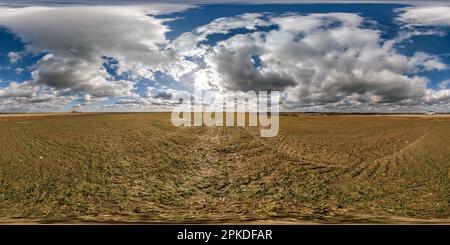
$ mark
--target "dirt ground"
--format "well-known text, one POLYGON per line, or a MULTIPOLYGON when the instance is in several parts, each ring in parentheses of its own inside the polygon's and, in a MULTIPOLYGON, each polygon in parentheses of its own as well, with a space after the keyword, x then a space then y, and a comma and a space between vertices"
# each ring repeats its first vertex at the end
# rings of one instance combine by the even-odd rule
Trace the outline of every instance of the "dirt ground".
POLYGON ((438 115, 427 116, 403 115, 375 116, 337 115, 333 116, 280 116, 280 134, 273 138, 260 138, 258 127, 172 127, 169 113, 136 113, 84 114, 64 114, 0 116, 0 222, 72 223, 76 222, 227 223, 450 223, 450 117, 438 115))

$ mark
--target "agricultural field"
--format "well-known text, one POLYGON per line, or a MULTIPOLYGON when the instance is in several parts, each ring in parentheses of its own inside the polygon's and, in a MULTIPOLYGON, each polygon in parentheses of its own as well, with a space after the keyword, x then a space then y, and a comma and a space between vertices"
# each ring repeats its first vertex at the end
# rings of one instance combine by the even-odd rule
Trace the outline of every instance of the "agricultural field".
POLYGON ((169 113, 137 113, 81 114, 26 116, 0 116, 0 222, 79 222, 222 223, 296 223, 352 223, 359 222, 392 223, 405 222, 450 223, 450 116, 388 116, 342 115, 326 116, 290 115, 280 116, 280 131, 277 137, 261 138, 257 127, 172 127, 169 113))

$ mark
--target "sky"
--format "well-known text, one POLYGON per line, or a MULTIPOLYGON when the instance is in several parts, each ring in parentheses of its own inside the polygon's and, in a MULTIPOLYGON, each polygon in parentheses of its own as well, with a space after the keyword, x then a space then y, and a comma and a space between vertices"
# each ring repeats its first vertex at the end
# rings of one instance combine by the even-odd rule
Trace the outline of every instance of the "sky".
POLYGON ((198 90, 210 91, 218 98, 230 92, 279 91, 281 95, 281 111, 393 112, 422 112, 427 111, 450 112, 450 4, 440 1, 330 1, 318 3, 293 1, 282 2, 256 1, 239 2, 235 1, 172 1, 161 3, 146 1, 123 2, 119 1, 0 1, 0 112, 121 111, 160 111, 169 110, 178 105, 177 96, 185 94, 191 95, 198 90))

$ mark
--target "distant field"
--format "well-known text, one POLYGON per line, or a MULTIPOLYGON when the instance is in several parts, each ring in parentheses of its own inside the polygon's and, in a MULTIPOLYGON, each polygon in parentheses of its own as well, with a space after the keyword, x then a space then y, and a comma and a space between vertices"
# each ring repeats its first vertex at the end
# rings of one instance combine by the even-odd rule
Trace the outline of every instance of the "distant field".
POLYGON ((122 114, 78 114, 27 116, 0 116, 0 222, 184 222, 396 222, 450 222, 450 116, 363 116, 341 115, 324 117, 318 116, 280 116, 280 134, 274 138, 260 138, 258 129, 250 127, 172 127, 169 113, 126 113, 122 114))

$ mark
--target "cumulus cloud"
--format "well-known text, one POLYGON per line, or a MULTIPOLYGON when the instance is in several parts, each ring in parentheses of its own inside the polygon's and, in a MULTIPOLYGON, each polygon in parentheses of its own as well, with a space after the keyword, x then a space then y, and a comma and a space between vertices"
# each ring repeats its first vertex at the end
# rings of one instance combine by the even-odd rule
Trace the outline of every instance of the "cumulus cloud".
POLYGON ((35 88, 34 88, 27 83, 20 84, 16 82, 11 82, 7 87, 1 88, 0 89, 0 99, 22 97, 29 98, 33 97, 36 93, 36 92, 35 88))
MULTIPOLYGON (((148 87, 147 94, 137 95, 136 81, 143 78, 154 79, 156 71, 170 76, 177 81, 194 80, 194 85, 198 88, 212 89, 218 94, 231 90, 282 91, 284 108, 363 110, 374 108, 397 109, 401 107, 415 107, 448 103, 449 98, 447 84, 443 84, 438 90, 428 89, 429 81, 427 77, 416 75, 422 72, 441 70, 449 68, 436 56, 421 52, 408 56, 397 52, 395 45, 416 33, 404 33, 392 40, 383 40, 381 31, 358 14, 344 13, 310 14, 300 15, 291 13, 282 15, 266 13, 253 13, 221 18, 182 34, 173 41, 166 38, 168 20, 156 18, 154 14, 185 9, 186 6, 178 5, 170 11, 167 5, 128 6, 86 6, 2 8, 0 12, 0 22, 27 43, 25 52, 33 54, 45 54, 32 68, 31 80, 21 84, 12 82, 7 88, 0 88, 0 98, 3 108, 18 109, 20 104, 33 104, 30 108, 55 108, 76 99, 80 104, 76 108, 86 110, 111 110, 131 108, 144 111, 149 108, 169 108, 179 102, 171 100, 179 93, 186 93, 172 89, 148 87), (211 42, 210 37, 218 33, 224 40, 211 42), (103 103, 105 98, 118 98, 112 103, 103 103), (108 69, 114 69, 113 75, 108 69)), ((440 7, 412 7, 401 12, 399 19, 409 25, 446 25, 446 15, 440 7)), ((8 56, 13 64, 20 58, 22 53, 11 52, 8 56)))
POLYGON ((19 60, 21 59, 21 54, 18 52, 10 52, 9 51, 8 56, 10 63, 15 63, 19 60))
POLYGON ((20 73, 24 72, 25 69, 19 67, 15 69, 16 74, 22 74, 20 73))
MULTIPOLYGON (((66 93, 88 93, 94 96, 122 96, 129 95, 134 87, 132 81, 116 80, 103 67, 105 57, 111 57, 118 61, 117 69, 118 75, 128 75, 129 79, 133 80, 140 77, 153 78, 153 73, 158 70, 168 69, 175 66, 177 57, 171 52, 165 52, 163 47, 169 43, 164 34, 170 29, 164 24, 165 20, 157 19, 150 15, 170 11, 177 11, 187 8, 182 5, 151 5, 149 6, 86 6, 2 8, 0 12, 0 23, 8 28, 17 35, 27 44, 26 51, 33 54, 48 53, 42 59, 38 61, 33 72, 33 81, 38 85, 46 85, 53 88, 62 90, 66 93)), ((20 57, 18 53, 10 52, 9 57, 12 62, 16 62, 20 57)))
POLYGON ((229 34, 233 30, 242 29, 251 30, 255 30, 260 27, 266 27, 272 24, 268 21, 261 19, 264 15, 260 13, 246 13, 246 14, 230 17, 224 17, 216 19, 205 25, 198 27, 191 32, 183 33, 170 44, 170 49, 177 50, 175 51, 181 55, 188 56, 197 56, 204 55, 204 49, 196 48, 202 41, 207 41, 209 36, 215 34, 229 34))
POLYGON ((409 62, 413 72, 425 71, 442 70, 446 69, 447 65, 441 62, 438 57, 434 55, 430 55, 422 52, 416 52, 413 57, 411 57, 409 62))
POLYGON ((450 6, 428 6, 424 7, 414 7, 403 9, 403 12, 399 15, 399 20, 403 21, 403 22, 415 25, 441 26, 450 26, 450 6))
MULTIPOLYGON (((382 40, 380 31, 363 27, 363 18, 356 14, 342 13, 331 13, 329 14, 292 15, 264 18, 266 25, 277 25, 278 28, 268 31, 256 31, 251 33, 235 35, 212 46, 201 45, 196 48, 204 50, 196 52, 202 54, 206 67, 198 72, 197 78, 201 84, 212 84, 228 90, 277 90, 286 92, 287 98, 285 105, 293 105, 299 107, 311 107, 327 105, 339 106, 347 105, 364 109, 368 107, 388 104, 393 105, 415 105, 420 103, 427 94, 428 78, 411 75, 420 71, 440 70, 448 68, 438 57, 419 52, 410 57, 397 53, 393 42, 382 40)), ((231 23, 238 26, 234 18, 231 23)))
POLYGON ((56 57, 52 54, 48 54, 38 61, 36 65, 39 68, 32 73, 33 81, 37 84, 43 84, 60 90, 67 94, 73 94, 81 92, 85 92, 97 97, 115 97, 119 96, 130 95, 133 88, 133 83, 129 81, 108 79, 110 76, 105 69, 100 67, 94 62, 87 61, 82 59, 76 59, 61 57, 56 57))
POLYGON ((450 84, 450 80, 444 80, 446 81, 442 81, 439 85, 439 88, 442 89, 447 89, 450 84))
POLYGON ((12 82, 6 87, 0 89, 0 111, 5 112, 22 112, 45 111, 58 111, 65 105, 75 99, 75 96, 63 96, 56 90, 52 88, 37 86, 32 81, 22 82, 23 83, 12 82))

